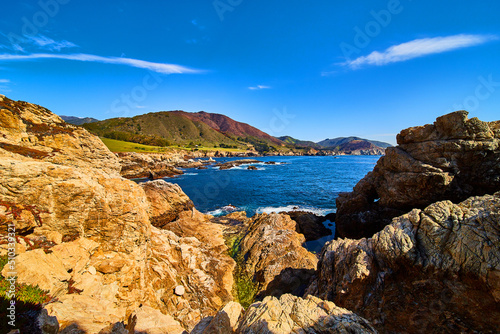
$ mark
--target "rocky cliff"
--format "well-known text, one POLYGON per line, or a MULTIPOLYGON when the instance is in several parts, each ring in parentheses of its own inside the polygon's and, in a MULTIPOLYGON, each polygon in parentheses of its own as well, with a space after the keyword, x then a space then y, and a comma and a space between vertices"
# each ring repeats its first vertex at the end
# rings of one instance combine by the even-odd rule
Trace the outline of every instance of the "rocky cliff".
MULTIPOLYGON (((157 222, 160 227, 169 221, 194 219, 191 201, 176 186, 147 185, 143 187, 120 177, 120 161, 102 143, 99 139, 80 128, 67 124, 46 109, 36 105, 1 98, 0 123, 1 128, 0 149, 0 220, 3 224, 15 223, 17 234, 28 247, 18 247, 16 270, 19 284, 38 285, 58 300, 45 306, 51 316, 57 316, 61 329, 77 327, 89 333, 96 333, 111 323, 127 320, 132 313, 139 312, 145 320, 147 312, 139 305, 147 306, 171 317, 171 323, 179 328, 189 329, 206 316, 214 314, 232 298, 232 270, 235 262, 227 255, 222 234, 207 235, 203 241, 189 236, 155 228, 150 221, 157 222)), ((202 214, 195 222, 206 222, 202 214)))
POLYGON ((410 128, 402 131, 397 137, 398 146, 386 149, 386 155, 379 160, 373 171, 369 173, 357 184, 352 192, 340 194, 336 201, 337 207, 337 231, 339 236, 353 238, 368 237, 379 231, 395 217, 415 208, 422 209, 432 203, 442 200, 450 200, 456 203, 471 196, 491 194, 500 189, 500 122, 482 122, 476 118, 468 119, 466 111, 458 111, 438 118, 434 124, 410 128))

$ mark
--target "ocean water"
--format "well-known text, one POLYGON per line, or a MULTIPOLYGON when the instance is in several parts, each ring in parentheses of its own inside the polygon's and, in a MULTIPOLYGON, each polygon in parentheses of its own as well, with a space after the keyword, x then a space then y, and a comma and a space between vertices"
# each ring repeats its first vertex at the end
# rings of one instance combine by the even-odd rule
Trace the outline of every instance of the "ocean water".
MULTIPOLYGON (((241 211, 246 211, 248 216, 252 216, 256 213, 290 211, 298 209, 324 215, 336 210, 335 199, 340 192, 351 191, 358 181, 373 169, 380 156, 343 156, 309 157, 301 156, 299 157, 266 157, 256 158, 263 163, 250 165, 256 166, 259 170, 247 170, 248 165, 244 165, 227 170, 220 170, 214 166, 208 166, 207 170, 189 169, 184 169, 185 174, 172 178, 165 178, 166 181, 179 184, 187 195, 192 199, 198 210, 215 215, 222 215, 234 210, 241 211), (264 164, 270 161, 276 161, 276 165, 264 164)), ((235 158, 217 158, 216 162, 224 162, 239 159, 235 158)))

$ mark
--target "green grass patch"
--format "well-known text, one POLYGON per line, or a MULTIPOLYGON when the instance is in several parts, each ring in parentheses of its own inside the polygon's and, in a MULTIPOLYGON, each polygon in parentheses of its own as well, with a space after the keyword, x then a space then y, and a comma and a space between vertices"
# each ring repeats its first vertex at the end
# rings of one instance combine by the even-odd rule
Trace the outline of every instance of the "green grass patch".
MULTIPOLYGON (((19 329, 21 329, 21 333, 30 333, 34 331, 34 319, 38 316, 38 312, 42 309, 42 304, 48 302, 51 298, 47 291, 42 290, 37 286, 15 283, 15 327, 8 324, 10 320, 7 316, 10 312, 8 309, 11 305, 11 296, 8 292, 10 291, 11 283, 4 277, 0 274, 0 317, 2 320, 0 323, 0 332, 6 333, 15 328, 19 329)), ((8 257, 3 255, 0 259, 0 272, 8 262, 8 257)))
POLYGON ((212 151, 241 152, 245 152, 244 150, 231 148, 198 147, 197 148, 187 147, 173 146, 167 147, 153 146, 118 140, 101 137, 100 138, 107 147, 108 147, 110 151, 115 152, 126 152, 149 153, 162 153, 169 152, 175 149, 183 150, 188 151, 212 151))
POLYGON ((234 287, 233 294, 235 298, 245 309, 253 303, 258 290, 258 285, 253 281, 253 276, 246 271, 244 254, 242 254, 240 246, 243 235, 231 236, 226 240, 226 244, 229 248, 228 253, 236 262, 236 266, 234 272, 235 285, 234 287))

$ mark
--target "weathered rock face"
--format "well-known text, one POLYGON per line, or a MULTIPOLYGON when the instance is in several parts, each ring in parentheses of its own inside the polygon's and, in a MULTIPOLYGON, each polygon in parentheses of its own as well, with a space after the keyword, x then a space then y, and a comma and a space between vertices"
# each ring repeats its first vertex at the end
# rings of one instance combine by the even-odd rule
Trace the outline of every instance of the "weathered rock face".
POLYGON ((458 205, 448 201, 437 202, 422 210, 416 209, 405 215, 393 219, 392 223, 369 239, 354 240, 344 239, 332 241, 323 248, 318 267, 318 280, 308 288, 308 292, 332 301, 357 313, 373 322, 377 328, 384 332, 414 332, 437 333, 462 332, 496 332, 500 325, 500 254, 498 246, 500 242, 500 191, 495 194, 469 198, 458 205))
POLYGON ((296 232, 296 224, 287 214, 257 214, 250 223, 246 235, 241 241, 241 253, 245 259, 245 268, 247 272, 252 274, 258 285, 259 296, 275 295, 279 296, 284 293, 290 293, 301 294, 309 280, 314 273, 318 261, 315 255, 307 251, 302 245, 305 241, 304 236, 296 232))
POLYGON ((238 333, 281 333, 285 334, 290 333, 378 333, 368 321, 345 309, 336 306, 334 303, 321 300, 313 296, 309 296, 304 299, 286 294, 277 299, 276 297, 266 297, 263 301, 251 305, 245 313, 243 318, 239 326, 238 333))
POLYGON ((130 152, 126 153, 117 153, 120 160, 121 168, 121 175, 126 178, 130 179, 137 178, 146 178, 155 179, 165 177, 170 177, 184 173, 175 167, 176 163, 181 159, 173 154, 142 154, 130 152))
POLYGON ((160 228, 173 221, 178 219, 180 215, 183 211, 190 211, 194 208, 194 204, 178 185, 167 182, 163 180, 156 180, 140 184, 145 191, 149 204, 149 211, 150 221, 153 226, 160 228))
POLYGON ((255 333, 269 334, 312 333, 377 333, 373 326, 365 319, 358 316, 352 312, 337 306, 331 302, 321 300, 310 295, 305 299, 288 294, 284 294, 280 298, 272 297, 267 297, 261 302, 254 303, 245 312, 239 303, 232 302, 227 305, 214 317, 210 317, 199 323, 190 334, 212 334, 255 333))
POLYGON ((482 122, 476 118, 468 119, 466 111, 458 111, 438 118, 434 124, 411 128, 401 131, 397 138, 399 146, 386 149, 386 155, 379 160, 373 171, 369 173, 355 187, 352 193, 341 193, 337 199, 337 231, 339 236, 352 238, 369 237, 389 223, 392 218, 400 215, 414 208, 422 208, 439 200, 450 200, 456 203, 472 196, 491 194, 500 189, 500 122, 482 122))
POLYGON ((0 101, 0 128, 1 132, 0 145, 3 157, 14 157, 21 160, 31 160, 49 162, 60 165, 76 167, 87 167, 91 165, 95 168, 105 171, 109 174, 117 175, 120 170, 120 165, 118 160, 96 136, 90 134, 82 128, 65 123, 62 119, 45 108, 31 103, 16 101, 3 97, 0 101))
POLYGON ((323 223, 326 219, 326 217, 321 217, 309 212, 299 211, 293 211, 285 213, 293 220, 297 223, 297 232, 304 235, 307 241, 313 241, 332 234, 332 231, 324 226, 323 223))
POLYGON ((4 97, 0 104, 0 129, 2 136, 0 140, 0 202, 0 221, 16 220, 16 226, 21 227, 19 232, 26 234, 46 235, 52 232, 60 233, 63 241, 73 240, 83 236, 102 243, 105 248, 129 252, 138 244, 142 243, 148 238, 149 228, 147 213, 147 203, 142 188, 133 183, 122 179, 119 175, 120 166, 117 157, 109 151, 99 139, 80 128, 64 123, 60 118, 44 108, 24 102, 15 102, 4 97))
MULTIPOLYGON (((119 159, 107 149, 98 138, 79 128, 66 124, 47 110, 36 105, 0 98, 0 223, 4 225, 14 222, 22 235, 16 269, 19 283, 39 285, 58 299, 45 307, 49 315, 57 317, 62 333, 80 330, 95 334, 112 324, 126 321, 131 313, 143 314, 145 305, 172 317, 185 329, 189 330, 203 318, 213 315, 232 298, 234 261, 227 255, 220 227, 209 222, 205 216, 193 209, 190 201, 178 187, 158 181, 142 187, 121 177, 119 159), (201 240, 192 234, 157 229, 150 224, 150 216, 164 222, 179 222, 178 227, 198 224, 213 233, 201 240), (185 293, 177 296, 173 290, 181 285, 185 293)), ((149 329, 149 319, 138 319, 138 325, 149 329)), ((162 325, 169 326, 166 320, 162 325)))

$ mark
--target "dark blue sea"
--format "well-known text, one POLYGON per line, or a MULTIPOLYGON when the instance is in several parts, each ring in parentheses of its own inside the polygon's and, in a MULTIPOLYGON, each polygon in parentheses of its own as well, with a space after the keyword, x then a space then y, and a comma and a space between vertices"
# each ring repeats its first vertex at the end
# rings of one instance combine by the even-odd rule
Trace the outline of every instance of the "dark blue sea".
MULTIPOLYGON (((250 164, 259 170, 247 170, 248 165, 244 165, 227 170, 221 170, 214 166, 208 166, 207 170, 189 169, 184 169, 185 174, 172 178, 166 178, 168 182, 177 183, 193 201, 199 211, 216 215, 225 213, 224 207, 231 205, 236 207, 239 211, 244 209, 250 217, 256 213, 268 212, 289 211, 297 208, 323 215, 335 211, 335 199, 340 192, 351 191, 355 184, 374 168, 379 156, 350 156, 302 157, 264 157, 255 159, 264 162, 259 164, 250 164), (277 165, 263 164, 270 161, 276 161, 277 165)), ((239 159, 235 158, 217 158, 216 162, 224 162, 239 159)))
MULTIPOLYGON (((350 191, 368 172, 372 170, 380 156, 341 156, 311 157, 302 156, 298 157, 261 157, 255 159, 263 162, 258 164, 250 164, 258 170, 247 170, 248 165, 244 165, 227 170, 221 170, 213 165, 208 165, 206 170, 190 169, 183 169, 185 174, 172 178, 165 178, 166 181, 179 184, 183 190, 192 200, 199 211, 217 216, 234 211, 246 211, 249 217, 257 213, 282 212, 296 210, 310 211, 318 215, 324 215, 336 211, 335 200, 339 193, 350 191), (264 163, 270 161, 278 162, 274 165, 264 163)), ((333 237, 327 237, 309 248, 313 250, 321 249, 322 244, 333 237)), ((241 158, 216 158, 216 163, 243 159, 241 158)), ((332 228, 328 221, 324 225, 332 228)))

